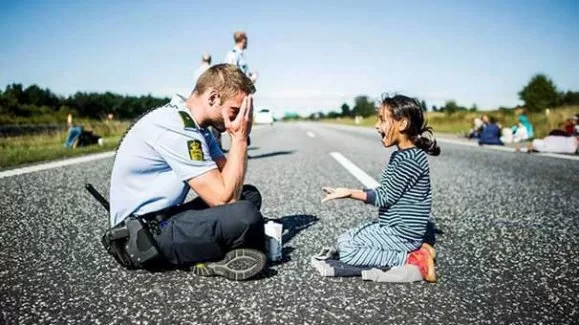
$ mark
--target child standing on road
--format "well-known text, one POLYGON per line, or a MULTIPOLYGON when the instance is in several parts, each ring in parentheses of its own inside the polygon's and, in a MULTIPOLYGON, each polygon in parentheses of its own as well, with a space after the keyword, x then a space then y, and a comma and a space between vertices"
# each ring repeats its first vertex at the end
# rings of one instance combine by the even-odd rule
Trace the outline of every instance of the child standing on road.
POLYGON ((388 164, 381 177, 380 186, 374 189, 359 190, 343 188, 322 188, 328 194, 321 202, 337 199, 350 198, 374 205, 379 208, 379 214, 377 219, 363 223, 357 227, 349 230, 338 238, 336 259, 326 259, 312 263, 324 276, 364 276, 363 271, 368 271, 372 268, 386 268, 412 264, 417 266, 424 280, 431 282, 437 281, 434 266, 435 251, 430 245, 423 243, 431 210, 431 187, 427 154, 436 156, 441 153, 436 141, 430 138, 432 134, 431 128, 426 125, 420 103, 416 100, 402 95, 384 98, 378 110, 378 120, 375 125, 385 148, 396 146, 398 150, 393 153, 388 164), (330 274, 326 274, 318 268, 321 264, 330 274))

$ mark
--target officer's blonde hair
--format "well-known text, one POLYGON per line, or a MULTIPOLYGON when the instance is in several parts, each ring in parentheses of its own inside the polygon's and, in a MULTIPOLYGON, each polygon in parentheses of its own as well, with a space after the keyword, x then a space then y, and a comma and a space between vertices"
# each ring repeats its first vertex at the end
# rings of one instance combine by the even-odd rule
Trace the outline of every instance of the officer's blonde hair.
POLYGON ((232 98, 242 92, 248 95, 255 93, 256 90, 254 85, 250 78, 245 75, 237 66, 230 64, 219 64, 211 67, 201 74, 197 82, 193 92, 199 95, 203 94, 210 89, 215 89, 219 94, 223 102, 232 98))

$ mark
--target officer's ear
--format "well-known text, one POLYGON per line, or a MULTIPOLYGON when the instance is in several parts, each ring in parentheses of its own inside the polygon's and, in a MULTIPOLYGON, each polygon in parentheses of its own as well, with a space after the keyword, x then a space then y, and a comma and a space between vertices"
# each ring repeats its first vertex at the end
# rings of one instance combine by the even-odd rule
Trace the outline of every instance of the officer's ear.
POLYGON ((221 99, 219 94, 216 90, 212 89, 210 90, 209 91, 208 99, 209 103, 209 106, 212 107, 212 108, 221 104, 221 99))

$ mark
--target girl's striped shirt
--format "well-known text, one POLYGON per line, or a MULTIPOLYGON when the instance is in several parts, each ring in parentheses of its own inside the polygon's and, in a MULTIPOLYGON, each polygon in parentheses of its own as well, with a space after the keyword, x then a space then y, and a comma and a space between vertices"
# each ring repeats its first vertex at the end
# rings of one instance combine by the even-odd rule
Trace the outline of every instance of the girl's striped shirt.
POLYGON ((422 241, 430 214, 431 208, 431 189, 429 169, 427 154, 421 149, 415 147, 396 151, 392 154, 387 168, 383 171, 379 188, 366 190, 367 196, 366 203, 372 204, 379 207, 379 222, 382 227, 388 227, 392 233, 410 241, 422 241))

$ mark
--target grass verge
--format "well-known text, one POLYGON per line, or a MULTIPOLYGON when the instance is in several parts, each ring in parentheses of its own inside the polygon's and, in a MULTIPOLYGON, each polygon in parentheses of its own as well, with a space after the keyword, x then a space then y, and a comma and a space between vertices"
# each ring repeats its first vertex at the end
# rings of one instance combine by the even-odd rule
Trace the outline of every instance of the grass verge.
POLYGON ((122 135, 128 124, 123 122, 110 123, 94 122, 83 124, 86 130, 92 130, 97 134, 104 138, 104 142, 103 146, 95 145, 73 149, 68 149, 63 146, 68 132, 59 132, 47 134, 0 138, 0 169, 12 167, 38 162, 55 160, 95 153, 108 151, 116 149, 122 135))

